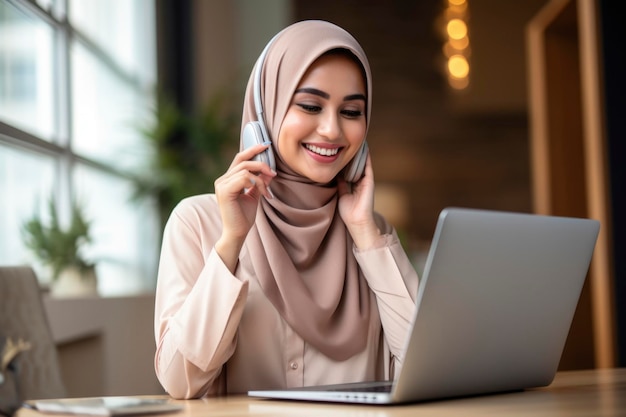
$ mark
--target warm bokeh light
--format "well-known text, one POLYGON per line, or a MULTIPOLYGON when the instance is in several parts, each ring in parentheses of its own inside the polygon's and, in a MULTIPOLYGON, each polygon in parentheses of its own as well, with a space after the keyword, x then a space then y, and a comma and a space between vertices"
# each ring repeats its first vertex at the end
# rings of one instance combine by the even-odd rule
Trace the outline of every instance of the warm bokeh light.
POLYGON ((442 50, 445 57, 448 58, 458 53, 458 50, 452 47, 450 43, 451 42, 446 42, 443 46, 442 50))
POLYGON ((469 48, 469 43, 467 43, 468 47, 464 48, 457 48, 453 47, 451 42, 446 42, 443 46, 442 50, 444 55, 446 59, 451 57, 451 56, 460 54, 464 56, 468 59, 468 63, 469 62, 469 58, 471 54, 471 50, 469 48))
POLYGON ((446 60, 450 58, 451 56, 459 54, 461 52, 457 49, 452 47, 450 43, 446 42, 443 46, 442 50, 444 55, 446 58, 446 60))
POLYGON ((461 39, 449 39, 447 43, 453 48, 457 50, 466 50, 469 46, 469 38, 466 36, 461 39))
POLYGON ((467 36, 467 27, 466 23, 462 20, 458 18, 454 18, 448 22, 446 28, 448 35, 451 39, 455 39, 460 40, 467 36))
POLYGON ((467 78, 459 79, 453 78, 449 78, 448 81, 449 85, 453 88, 457 90, 462 90, 468 87, 469 85, 469 79, 467 78))
POLYGON ((446 59, 446 66, 444 70, 446 72, 449 84, 454 89, 459 90, 467 88, 469 84, 470 63, 469 58, 471 54, 468 23, 469 9, 468 0, 444 0, 446 3, 441 15, 441 22, 439 27, 442 32, 445 40, 442 47, 442 52, 446 59))
POLYGON ((450 57, 448 61, 448 70, 450 75, 455 78, 459 79, 463 78, 467 78, 469 74, 469 64, 466 58, 462 55, 457 54, 450 57))
POLYGON ((444 10, 442 15, 445 21, 448 21, 454 18, 461 18, 467 14, 467 3, 463 3, 461 6, 452 5, 448 7, 444 10))

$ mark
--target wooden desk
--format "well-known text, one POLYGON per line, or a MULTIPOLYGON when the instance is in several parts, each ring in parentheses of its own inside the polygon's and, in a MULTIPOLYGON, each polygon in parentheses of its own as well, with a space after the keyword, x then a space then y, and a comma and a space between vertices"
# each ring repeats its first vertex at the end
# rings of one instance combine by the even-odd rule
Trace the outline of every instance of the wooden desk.
MULTIPOLYGON (((173 401, 184 405, 184 410, 179 413, 163 415, 169 417, 218 417, 223 416, 308 417, 312 416, 341 417, 454 416, 530 416, 534 417, 553 416, 591 416, 595 417, 610 416, 626 416, 626 368, 620 369, 577 371, 559 373, 552 384, 548 387, 507 394, 492 395, 460 399, 394 406, 360 406, 341 404, 328 404, 252 399, 245 396, 236 396, 184 401, 173 401)), ((32 410, 22 409, 17 412, 17 417, 41 417, 42 414, 32 410)))

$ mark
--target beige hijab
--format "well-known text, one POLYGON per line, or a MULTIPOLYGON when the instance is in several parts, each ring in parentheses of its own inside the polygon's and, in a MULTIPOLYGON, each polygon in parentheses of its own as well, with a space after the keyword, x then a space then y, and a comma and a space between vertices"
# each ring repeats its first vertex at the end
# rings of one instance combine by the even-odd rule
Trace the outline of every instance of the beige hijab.
MULTIPOLYGON (((363 350, 367 343, 370 303, 368 286, 361 273, 352 251, 353 243, 337 210, 338 197, 336 183, 318 184, 298 175, 286 165, 278 152, 277 144, 280 128, 296 88, 309 66, 325 52, 338 48, 348 49, 360 61, 367 78, 367 122, 369 126, 371 103, 371 78, 369 64, 362 48, 350 34, 336 25, 323 21, 302 21, 287 27, 273 41, 263 64, 261 79, 261 89, 267 130, 272 139, 278 174, 271 186, 275 199, 262 199, 255 223, 246 242, 251 263, 265 294, 288 323, 304 340, 332 359, 343 360, 363 350)), ((245 94, 242 128, 247 122, 256 120, 253 93, 254 69, 245 94)))

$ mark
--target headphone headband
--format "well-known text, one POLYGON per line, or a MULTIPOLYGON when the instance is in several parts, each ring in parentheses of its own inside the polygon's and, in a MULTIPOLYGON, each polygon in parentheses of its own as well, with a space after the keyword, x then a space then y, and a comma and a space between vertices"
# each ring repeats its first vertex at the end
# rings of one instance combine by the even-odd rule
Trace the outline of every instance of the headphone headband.
POLYGON ((253 92, 254 104, 258 122, 262 130, 264 137, 269 139, 270 137, 267 131, 264 120, 264 111, 261 96, 261 80, 262 70, 265 60, 267 54, 273 41, 278 37, 280 33, 273 36, 263 50, 257 61, 255 71, 253 83, 254 83, 253 92))

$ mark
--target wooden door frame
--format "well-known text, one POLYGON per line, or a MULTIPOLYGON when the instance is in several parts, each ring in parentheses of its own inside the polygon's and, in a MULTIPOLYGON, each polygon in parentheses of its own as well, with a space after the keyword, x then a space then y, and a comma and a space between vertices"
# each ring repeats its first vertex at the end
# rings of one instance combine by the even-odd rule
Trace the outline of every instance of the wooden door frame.
POLYGON ((612 222, 610 217, 609 182, 607 148, 603 103, 598 22, 598 4, 596 0, 550 0, 529 23, 526 31, 529 86, 529 108, 532 182, 535 212, 541 214, 565 214, 555 212, 556 201, 559 185, 553 182, 554 163, 568 164, 551 153, 555 139, 551 131, 551 123, 555 122, 550 106, 551 85, 547 82, 549 70, 546 57, 546 43, 549 32, 555 23, 569 7, 576 7, 576 19, 580 84, 570 86, 577 89, 580 97, 581 155, 584 172, 582 187, 584 187, 586 216, 600 221, 601 228, 589 272, 589 284, 591 300, 591 320, 595 361, 595 366, 601 368, 615 367, 616 361, 616 339, 613 288, 612 222))

